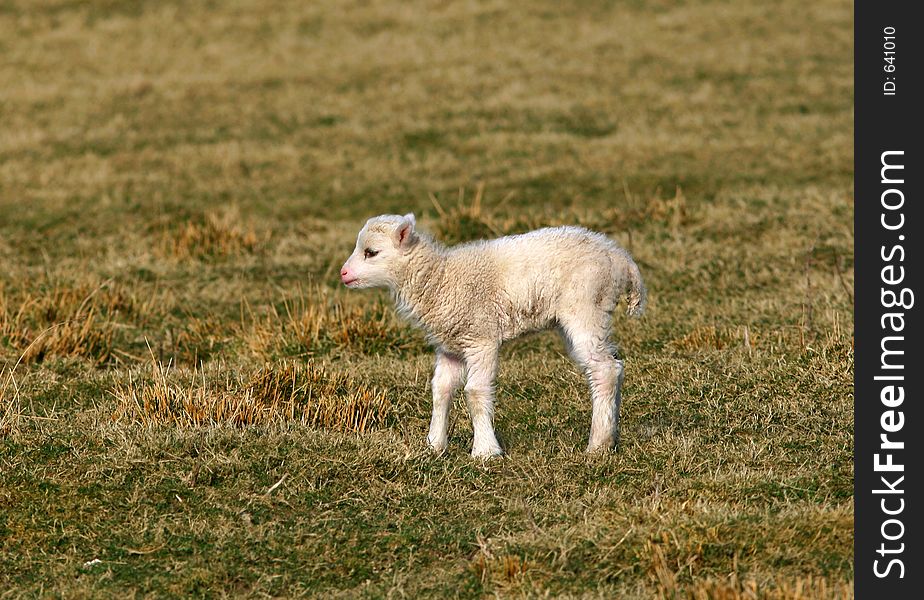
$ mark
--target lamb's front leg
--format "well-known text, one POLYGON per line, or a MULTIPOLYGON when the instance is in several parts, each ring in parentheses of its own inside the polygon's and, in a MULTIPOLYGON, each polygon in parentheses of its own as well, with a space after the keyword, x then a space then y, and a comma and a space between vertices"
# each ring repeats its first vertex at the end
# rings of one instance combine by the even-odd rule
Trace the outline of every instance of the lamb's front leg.
POLYGON ((494 407, 494 384, 497 370, 498 356, 498 348, 489 348, 467 354, 465 358, 467 373, 467 379, 465 387, 466 398, 472 420, 474 436, 472 456, 483 458, 504 454, 496 438, 493 425, 494 407))
POLYGON ((458 357, 441 351, 437 351, 434 373, 432 383, 433 403, 432 416, 427 440, 430 447, 437 452, 441 452, 445 450, 447 444, 448 426, 448 415, 452 400, 462 381, 463 369, 463 364, 458 357))

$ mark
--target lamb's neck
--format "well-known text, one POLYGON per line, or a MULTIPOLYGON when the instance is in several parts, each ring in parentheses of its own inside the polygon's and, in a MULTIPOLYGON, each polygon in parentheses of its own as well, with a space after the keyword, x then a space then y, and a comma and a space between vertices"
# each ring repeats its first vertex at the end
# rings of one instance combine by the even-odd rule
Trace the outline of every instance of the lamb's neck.
POLYGON ((426 326, 428 314, 439 304, 440 290, 444 287, 445 267, 445 258, 443 249, 427 239, 420 239, 410 253, 403 272, 399 274, 394 291, 399 309, 410 317, 426 326))

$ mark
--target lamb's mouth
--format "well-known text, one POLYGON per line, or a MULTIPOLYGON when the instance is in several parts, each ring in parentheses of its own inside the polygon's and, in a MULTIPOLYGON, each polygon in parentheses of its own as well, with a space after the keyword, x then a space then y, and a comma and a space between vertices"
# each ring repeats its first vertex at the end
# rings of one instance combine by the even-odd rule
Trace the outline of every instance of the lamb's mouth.
POLYGON ((342 280, 345 286, 350 287, 360 279, 358 278, 352 278, 354 279, 346 280, 342 280))

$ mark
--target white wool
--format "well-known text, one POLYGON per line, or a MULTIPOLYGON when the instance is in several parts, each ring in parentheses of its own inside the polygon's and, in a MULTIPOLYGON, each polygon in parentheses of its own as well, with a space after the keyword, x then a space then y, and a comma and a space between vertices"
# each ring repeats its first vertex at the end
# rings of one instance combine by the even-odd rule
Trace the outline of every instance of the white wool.
POLYGON ((340 273, 349 288, 388 287, 394 293, 399 311, 422 328, 437 351, 433 388, 434 407, 428 443, 439 452, 446 446, 449 404, 463 379, 474 430, 473 456, 490 456, 502 453, 493 429, 494 384, 499 346, 505 341, 531 331, 556 327, 563 335, 571 355, 587 374, 593 402, 593 416, 588 451, 611 448, 616 442, 623 362, 614 358, 610 335, 612 313, 621 298, 625 298, 629 315, 638 316, 644 311, 646 292, 639 270, 629 253, 606 236, 578 227, 558 227, 447 248, 417 230, 414 215, 384 215, 370 219, 359 233, 355 249, 340 273))

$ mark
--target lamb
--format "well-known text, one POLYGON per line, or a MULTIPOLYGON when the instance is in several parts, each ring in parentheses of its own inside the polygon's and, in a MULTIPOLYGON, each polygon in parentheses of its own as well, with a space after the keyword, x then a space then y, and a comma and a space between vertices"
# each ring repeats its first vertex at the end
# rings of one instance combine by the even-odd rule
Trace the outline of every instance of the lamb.
POLYGON ((562 334, 571 357, 585 372, 592 398, 592 422, 587 452, 609 451, 616 445, 624 361, 616 359, 610 337, 612 314, 620 298, 625 297, 629 316, 642 315, 647 293, 638 268, 628 252, 604 235, 574 226, 546 228, 526 233, 447 248, 416 229, 414 214, 377 216, 368 220, 358 235, 355 249, 340 271, 342 282, 351 289, 383 287, 390 288, 400 314, 423 329, 437 353, 432 384, 432 414, 427 441, 432 450, 443 452, 447 444, 449 407, 462 382, 474 430, 472 456, 484 458, 504 454, 493 430, 494 390, 500 344, 525 333, 555 327, 562 334))

